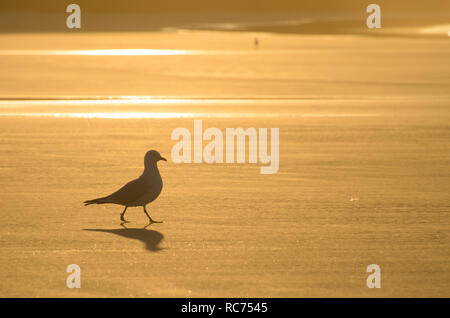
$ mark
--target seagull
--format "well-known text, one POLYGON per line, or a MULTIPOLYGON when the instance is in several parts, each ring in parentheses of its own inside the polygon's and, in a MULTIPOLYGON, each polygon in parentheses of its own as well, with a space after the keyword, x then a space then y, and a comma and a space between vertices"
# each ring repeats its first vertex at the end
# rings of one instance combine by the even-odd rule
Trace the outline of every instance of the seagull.
POLYGON ((92 204, 102 204, 109 203, 121 205, 125 207, 120 217, 122 224, 130 222, 123 218, 128 207, 135 207, 142 206, 150 222, 149 225, 153 223, 162 223, 162 221, 156 221, 151 218, 146 209, 146 205, 155 200, 161 192, 163 184, 157 165, 157 162, 161 160, 168 161, 157 152, 159 151, 151 150, 145 154, 144 161, 144 170, 141 176, 138 178, 129 182, 117 191, 107 196, 91 200, 84 201, 85 206, 92 204))

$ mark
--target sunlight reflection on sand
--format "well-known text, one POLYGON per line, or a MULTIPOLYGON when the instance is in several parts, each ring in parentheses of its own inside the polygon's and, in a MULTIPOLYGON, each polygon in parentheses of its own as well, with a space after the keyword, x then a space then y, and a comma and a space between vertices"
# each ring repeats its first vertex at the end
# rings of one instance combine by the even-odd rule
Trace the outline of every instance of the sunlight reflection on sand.
POLYGON ((380 114, 355 114, 345 113, 341 114, 333 113, 315 113, 293 114, 288 115, 284 114, 270 113, 183 113, 177 112, 169 113, 147 112, 108 112, 86 113, 31 113, 10 112, 6 113, 0 113, 0 117, 39 117, 72 118, 94 118, 117 119, 128 119, 151 118, 161 119, 170 118, 252 118, 260 118, 265 117, 269 118, 278 117, 317 117, 315 118, 323 117, 367 117, 380 116, 380 114))
POLYGON ((158 49, 98 49, 96 50, 1 50, 0 55, 67 55, 74 55, 97 56, 156 56, 161 55, 165 56, 170 55, 184 55, 191 54, 192 51, 184 50, 158 49))
POLYGON ((118 97, 104 98, 72 99, 68 98, 60 99, 0 100, 0 117, 42 117, 65 118, 91 118, 124 119, 154 118, 158 119, 173 118, 263 118, 286 117, 297 118, 302 117, 323 118, 330 117, 334 118, 341 117, 363 117, 386 116, 387 114, 381 112, 353 111, 340 111, 317 109, 317 111, 298 108, 299 100, 237 99, 190 99, 176 98, 172 99, 156 98, 149 96, 122 96, 118 97), (264 108, 264 106, 273 104, 281 107, 275 108, 264 108), (196 111, 191 107, 196 106, 196 111), (247 106, 245 110, 242 106, 247 106), (284 106, 284 111, 281 106, 284 106))

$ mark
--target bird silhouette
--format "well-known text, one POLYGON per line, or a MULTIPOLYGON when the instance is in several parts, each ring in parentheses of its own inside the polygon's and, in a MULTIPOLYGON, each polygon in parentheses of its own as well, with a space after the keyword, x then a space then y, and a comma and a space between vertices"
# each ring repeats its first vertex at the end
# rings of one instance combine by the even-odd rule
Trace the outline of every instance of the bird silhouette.
POLYGON ((84 201, 84 205, 97 204, 102 204, 111 203, 125 206, 120 218, 123 223, 129 223, 124 218, 125 213, 129 207, 135 207, 142 206, 150 222, 149 225, 153 223, 162 223, 162 221, 156 221, 151 218, 146 209, 146 205, 155 200, 161 192, 163 184, 157 165, 157 162, 161 160, 168 161, 160 155, 158 151, 150 150, 145 154, 144 161, 144 170, 141 176, 138 178, 129 182, 117 191, 107 196, 91 200, 84 201))

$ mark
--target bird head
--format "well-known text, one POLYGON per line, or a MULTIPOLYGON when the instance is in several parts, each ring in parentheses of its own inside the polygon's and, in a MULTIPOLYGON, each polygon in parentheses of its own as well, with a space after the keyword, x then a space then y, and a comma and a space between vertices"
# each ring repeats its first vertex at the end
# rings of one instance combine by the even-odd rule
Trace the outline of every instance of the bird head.
POLYGON ((151 150, 146 153, 144 160, 145 165, 152 164, 150 163, 155 163, 161 160, 166 161, 167 161, 166 158, 162 157, 159 152, 154 150, 151 150))

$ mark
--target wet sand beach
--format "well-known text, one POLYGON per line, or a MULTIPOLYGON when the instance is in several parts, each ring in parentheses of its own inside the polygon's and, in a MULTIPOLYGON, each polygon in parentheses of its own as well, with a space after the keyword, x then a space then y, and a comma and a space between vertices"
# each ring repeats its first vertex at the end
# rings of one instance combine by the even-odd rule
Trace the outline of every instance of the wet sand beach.
POLYGON ((0 198, 2 221, 0 228, 0 295, 4 297, 430 297, 449 297, 449 262, 450 110, 450 42, 446 39, 260 34, 260 48, 253 48, 253 33, 182 31, 168 35, 161 33, 130 34, 118 45, 113 45, 116 33, 77 35, 69 39, 59 34, 0 35, 0 198), (193 131, 193 119, 203 119, 203 128, 280 128, 280 169, 275 175, 260 175, 260 164, 174 164, 170 158, 174 143, 170 133, 179 126, 193 131), (83 206, 82 201, 111 193, 142 172, 144 153, 155 148, 169 161, 158 163, 165 186, 159 198, 148 206, 152 217, 165 221, 143 229, 147 222, 141 208, 129 208, 127 229, 120 226, 120 205, 83 206), (382 289, 366 288, 366 266, 377 263, 382 268, 382 289), (66 288, 66 266, 78 263, 82 272, 82 289, 66 288), (101 51, 89 56, 66 51, 126 49, 183 50, 156 57, 152 51, 101 51), (40 52, 23 53, 31 48, 40 52))

